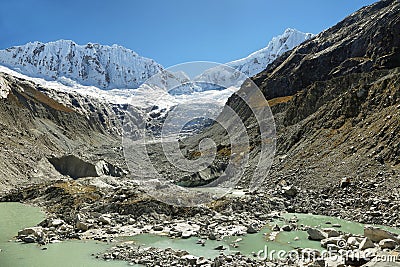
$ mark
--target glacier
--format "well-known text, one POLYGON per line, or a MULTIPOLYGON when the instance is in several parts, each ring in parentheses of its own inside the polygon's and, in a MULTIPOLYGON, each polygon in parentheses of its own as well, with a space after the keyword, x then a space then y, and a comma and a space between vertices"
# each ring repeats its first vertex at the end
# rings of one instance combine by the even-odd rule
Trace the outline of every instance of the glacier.
MULTIPOLYGON (((162 89, 175 88, 168 92, 173 95, 191 94, 204 91, 215 90, 222 90, 230 86, 219 87, 211 85, 218 85, 222 80, 226 85, 227 76, 232 76, 230 71, 225 68, 233 68, 250 77, 262 71, 280 55, 314 36, 310 33, 304 33, 294 29, 287 29, 283 34, 273 38, 266 47, 251 54, 244 58, 230 62, 223 65, 211 68, 194 78, 197 83, 191 83, 189 77, 182 71, 169 71, 152 59, 142 57, 133 51, 118 45, 110 46, 90 43, 85 45, 79 45, 69 40, 61 40, 47 43, 35 42, 0 50, 0 64, 30 77, 44 79, 50 81, 57 81, 67 86, 74 86, 78 84, 85 86, 93 86, 103 90, 120 89, 137 89, 146 81, 162 89), (199 82, 203 83, 200 87, 199 82)), ((231 86, 240 87, 243 80, 228 81, 231 86)))
MULTIPOLYGON (((288 29, 281 35, 273 38, 266 47, 251 54, 244 58, 223 64, 215 64, 200 74, 191 78, 185 72, 185 63, 181 70, 173 67, 166 69, 152 59, 142 57, 133 51, 118 45, 109 46, 97 44, 78 45, 72 41, 62 40, 47 43, 35 42, 0 50, 0 72, 4 72, 23 79, 30 80, 52 90, 66 92, 72 92, 98 99, 99 103, 122 105, 129 104, 139 109, 157 123, 162 122, 175 107, 182 106, 189 107, 194 110, 206 104, 217 114, 222 110, 228 98, 239 89, 244 80, 262 71, 280 55, 314 36, 313 34, 305 33, 292 29, 288 29)), ((0 80, 0 97, 7 97, 8 89, 3 87, 0 80)))

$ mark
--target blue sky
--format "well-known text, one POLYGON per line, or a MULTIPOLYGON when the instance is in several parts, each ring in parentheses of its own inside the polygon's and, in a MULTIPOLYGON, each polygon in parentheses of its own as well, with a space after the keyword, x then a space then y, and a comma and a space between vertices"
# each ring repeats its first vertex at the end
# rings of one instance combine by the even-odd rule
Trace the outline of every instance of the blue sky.
POLYGON ((290 27, 306 32, 317 33, 335 24, 354 11, 376 1, 370 0, 310 0, 306 1, 290 0, 283 1, 255 0, 131 0, 95 1, 73 0, 2 0, 0 12, 0 49, 33 41, 47 42, 62 39, 70 39, 80 44, 91 42, 111 45, 117 43, 133 50, 143 56, 152 58, 166 67, 183 62, 199 60, 219 62, 223 63, 243 57, 265 46, 272 37, 281 34, 285 29, 290 27))

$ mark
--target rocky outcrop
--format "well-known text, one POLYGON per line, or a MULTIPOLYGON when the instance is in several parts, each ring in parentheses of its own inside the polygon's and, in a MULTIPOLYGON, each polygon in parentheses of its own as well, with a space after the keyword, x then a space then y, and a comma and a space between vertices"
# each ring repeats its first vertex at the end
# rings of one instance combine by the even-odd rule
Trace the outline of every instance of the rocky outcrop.
POLYGON ((315 37, 282 56, 261 73, 252 78, 259 85, 268 99, 295 94, 300 91, 318 81, 323 81, 353 73, 364 73, 379 69, 389 69, 400 65, 400 8, 397 0, 384 0, 369 6, 365 7, 351 15, 336 25, 319 34, 315 37))
MULTIPOLYGON (((116 105, 109 105, 93 99, 77 94, 48 89, 31 82, 5 74, 0 74, 1 87, 7 89, 7 95, 0 99, 0 140, 2 147, 2 152, 0 156, 0 190, 19 185, 27 181, 31 183, 37 183, 52 179, 62 179, 66 170, 71 177, 77 177, 89 174, 119 176, 123 175, 123 160, 119 127, 124 111, 124 106, 116 105), (57 159, 67 154, 79 155, 87 164, 86 171, 71 171, 69 164, 57 164, 57 159), (51 161, 58 165, 58 171, 53 167, 51 161), (96 166, 96 172, 89 166, 90 165, 96 166), (49 162, 47 158, 55 158, 49 162)), ((80 166, 82 162, 76 162, 73 164, 80 166)))
POLYGON ((84 161, 78 157, 71 155, 67 155, 69 156, 65 156, 58 158, 56 157, 48 159, 51 164, 63 175, 67 175, 73 178, 92 177, 97 177, 101 175, 97 171, 95 165, 84 161))
MULTIPOLYGON (((277 131, 277 155, 270 176, 266 181, 267 188, 276 190, 277 183, 281 180, 302 188, 325 188, 335 191, 342 179, 351 180, 351 184, 368 183, 375 177, 398 177, 398 170, 390 166, 399 164, 400 157, 398 132, 400 128, 399 120, 400 94, 398 86, 400 65, 400 37, 400 5, 398 1, 384 0, 364 8, 346 18, 341 22, 281 56, 264 71, 250 79, 257 84, 269 101, 275 120, 277 131)), ((247 182, 257 164, 260 142, 257 122, 248 106, 242 101, 239 95, 250 97, 249 85, 245 82, 240 90, 229 99, 227 103, 241 118, 247 128, 247 133, 255 147, 250 153, 251 162, 245 172, 242 182, 247 182)), ((214 124, 207 131, 187 141, 187 147, 195 147, 202 137, 211 137, 219 145, 225 144, 227 135, 214 124)), ((392 186, 388 179, 377 189, 382 193, 392 186)), ((306 199, 299 194, 293 198, 293 202, 306 199)), ((220 156, 221 161, 228 160, 220 156)))
POLYGON ((399 237, 395 234, 392 233, 386 230, 382 229, 378 227, 370 226, 366 226, 364 229, 364 236, 369 238, 370 239, 374 242, 379 242, 386 239, 400 241, 399 237))
POLYGON ((127 173, 126 171, 108 162, 104 161, 100 161, 96 163, 91 163, 83 160, 73 155, 65 155, 67 156, 47 158, 49 161, 61 174, 69 176, 75 179, 79 178, 88 177, 98 177, 102 175, 107 175, 116 177, 120 177, 127 173))

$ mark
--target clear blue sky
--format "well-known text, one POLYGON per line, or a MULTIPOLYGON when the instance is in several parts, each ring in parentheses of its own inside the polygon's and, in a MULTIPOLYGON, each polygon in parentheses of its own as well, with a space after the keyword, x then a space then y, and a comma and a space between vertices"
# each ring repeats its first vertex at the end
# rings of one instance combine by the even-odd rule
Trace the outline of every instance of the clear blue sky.
POLYGON ((183 62, 198 60, 212 61, 223 63, 243 57, 265 46, 272 37, 282 33, 288 26, 306 32, 317 33, 335 24, 351 13, 364 6, 377 1, 371 0, 309 0, 305 1, 291 0, 282 1, 256 0, 115 0, 108 1, 95 0, 2 0, 0 10, 0 49, 33 41, 47 42, 62 39, 70 39, 80 44, 92 42, 110 45, 116 43, 131 49, 143 56, 152 58, 166 67, 183 62))

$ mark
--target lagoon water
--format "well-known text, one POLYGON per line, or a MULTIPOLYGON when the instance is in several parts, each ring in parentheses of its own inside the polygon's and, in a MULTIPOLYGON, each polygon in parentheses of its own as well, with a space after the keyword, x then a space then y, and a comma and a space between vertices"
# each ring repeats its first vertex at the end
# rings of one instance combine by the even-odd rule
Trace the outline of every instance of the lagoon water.
MULTIPOLYGON (((128 262, 118 261, 111 261, 107 262, 96 258, 92 255, 104 251, 113 245, 95 241, 82 241, 74 240, 43 246, 35 244, 24 244, 16 241, 12 238, 17 234, 18 230, 35 225, 44 219, 44 214, 39 208, 19 203, 0 203, 0 259, 0 267, 97 267, 108 266, 113 267, 128 266, 128 262), (42 251, 43 247, 48 248, 42 251)), ((204 247, 196 243, 197 238, 181 239, 172 239, 166 236, 143 234, 131 237, 123 237, 120 241, 134 240, 137 245, 185 250, 194 255, 209 258, 213 258, 219 255, 220 251, 213 249, 220 245, 224 246, 224 254, 234 253, 239 251, 243 254, 252 257, 253 253, 262 250, 267 246, 268 250, 282 250, 289 251, 299 247, 321 249, 320 242, 308 240, 306 232, 300 231, 280 232, 274 241, 269 241, 268 236, 274 224, 283 225, 293 216, 298 217, 298 225, 302 224, 317 227, 329 227, 333 224, 341 224, 340 231, 356 234, 362 234, 364 225, 362 224, 325 216, 305 214, 283 214, 283 220, 277 220, 264 227, 259 233, 242 236, 227 237, 220 241, 207 240, 204 247), (237 248, 233 247, 233 243, 239 244, 237 248), (238 237, 242 240, 237 241, 238 237)), ((387 228, 392 231, 400 234, 400 229, 387 228)))
POLYGON ((128 266, 126 262, 119 261, 107 262, 97 259, 90 254, 97 253, 106 250, 110 245, 101 242, 89 241, 72 241, 50 244, 44 246, 40 246, 36 244, 25 244, 14 241, 13 238, 20 229, 36 225, 44 219, 44 213, 38 208, 19 203, 0 203, 0 250, 0 267, 95 267, 110 266, 114 267, 124 266, 128 266), (48 249, 42 250, 43 247, 48 249))
MULTIPOLYGON (((300 247, 303 248, 310 248, 322 250, 321 246, 319 241, 313 241, 308 239, 308 234, 304 231, 296 230, 288 232, 279 232, 274 241, 269 241, 268 237, 271 232, 272 227, 276 224, 280 226, 288 223, 286 222, 295 215, 298 220, 298 225, 306 225, 319 228, 332 228, 332 225, 337 224, 342 227, 336 229, 345 233, 359 234, 363 234, 364 225, 360 223, 348 221, 334 217, 308 214, 295 214, 287 213, 282 216, 284 220, 276 220, 265 227, 259 232, 255 234, 249 234, 245 236, 239 236, 227 237, 220 241, 207 240, 204 247, 196 243, 197 238, 181 239, 174 239, 164 236, 159 236, 148 234, 143 234, 132 237, 131 240, 133 240, 138 244, 145 246, 151 246, 161 248, 169 248, 185 250, 196 256, 203 256, 209 258, 217 257, 220 251, 213 249, 222 244, 225 249, 222 253, 227 254, 235 253, 239 251, 246 256, 253 257, 253 253, 257 253, 261 250, 270 252, 273 250, 278 251, 282 250, 286 251, 290 251, 300 247), (235 243, 239 246, 236 248, 231 245, 235 243), (238 242, 235 242, 238 238, 242 240, 238 242)), ((400 235, 400 230, 383 226, 381 227, 396 233, 400 235)))

